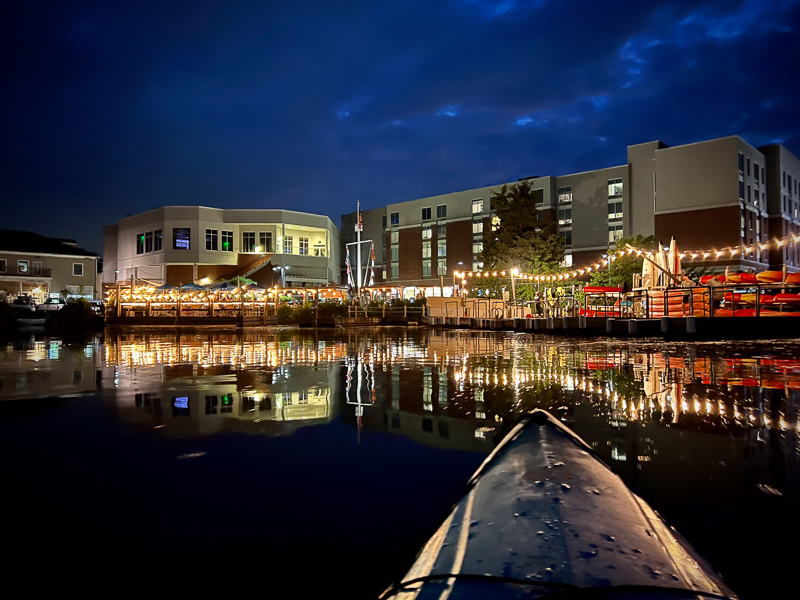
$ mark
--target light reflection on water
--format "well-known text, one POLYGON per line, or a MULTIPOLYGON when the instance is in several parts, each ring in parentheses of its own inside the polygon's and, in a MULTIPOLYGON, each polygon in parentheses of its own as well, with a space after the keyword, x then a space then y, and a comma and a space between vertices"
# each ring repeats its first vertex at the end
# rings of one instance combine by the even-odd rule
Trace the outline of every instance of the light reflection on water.
MULTIPOLYGON (((0 400, 97 394, 114 420, 152 436, 170 439, 203 438, 226 432, 289 437, 302 428, 324 426, 336 420, 352 427, 352 443, 369 445, 364 432, 381 432, 430 447, 487 454, 522 413, 544 407, 577 431, 644 498, 679 521, 684 513, 669 511, 675 506, 691 506, 694 517, 751 507, 754 498, 777 498, 796 506, 800 490, 798 399, 800 392, 800 344, 677 344, 555 338, 529 335, 386 329, 313 332, 262 330, 238 332, 151 332, 116 334, 82 347, 65 346, 56 340, 33 340, 0 349, 0 400)), ((703 532, 717 536, 721 526, 708 522, 695 532, 691 517, 683 523, 703 551, 703 532)))

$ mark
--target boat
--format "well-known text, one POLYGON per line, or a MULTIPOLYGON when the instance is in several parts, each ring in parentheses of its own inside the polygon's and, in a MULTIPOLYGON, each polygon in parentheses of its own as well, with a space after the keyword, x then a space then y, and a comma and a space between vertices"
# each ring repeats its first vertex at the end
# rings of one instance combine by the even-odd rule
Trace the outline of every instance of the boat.
POLYGON ((536 410, 515 426, 469 480, 464 493, 434 535, 429 539, 404 577, 385 591, 381 597, 405 600, 431 598, 457 600, 484 598, 625 598, 737 598, 717 573, 643 500, 634 494, 582 439, 545 411, 536 410))

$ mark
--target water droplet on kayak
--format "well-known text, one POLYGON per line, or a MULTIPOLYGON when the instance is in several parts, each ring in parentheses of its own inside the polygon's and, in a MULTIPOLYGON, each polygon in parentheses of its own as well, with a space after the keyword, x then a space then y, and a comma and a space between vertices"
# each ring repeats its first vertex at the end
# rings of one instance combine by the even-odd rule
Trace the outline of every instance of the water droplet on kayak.
POLYGON ((571 488, 571 486, 565 483, 563 483, 562 482, 561 487, 563 491, 569 491, 571 488))
POLYGON ((544 533, 544 531, 537 531, 536 534, 539 535, 543 535, 544 533))
POLYGON ((590 491, 595 495, 599 495, 602 493, 598 490, 596 489, 594 489, 590 491))
POLYGON ((535 484, 540 487, 544 487, 545 483, 544 481, 538 480, 534 482, 536 483, 535 484))
POLYGON ((606 534, 603 536, 606 540, 611 541, 615 541, 615 537, 611 535, 606 534))

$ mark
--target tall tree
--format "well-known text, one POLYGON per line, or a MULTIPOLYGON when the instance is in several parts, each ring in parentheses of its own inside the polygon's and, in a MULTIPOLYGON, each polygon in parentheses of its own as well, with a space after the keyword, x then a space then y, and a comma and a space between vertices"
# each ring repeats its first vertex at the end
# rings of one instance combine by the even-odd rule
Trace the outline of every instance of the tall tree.
POLYGON ((499 222, 485 239, 483 251, 479 258, 484 264, 486 269, 495 270, 508 270, 516 268, 525 273, 549 274, 563 271, 562 263, 564 259, 564 239, 558 235, 543 236, 542 229, 541 212, 537 210, 537 204, 542 201, 543 194, 542 190, 534 190, 531 181, 524 180, 515 184, 504 184, 500 190, 494 192, 491 200, 499 222))
MULTIPOLYGON (((606 270, 592 273, 591 278, 592 285, 597 286, 620 287, 626 282, 631 286, 633 275, 637 273, 641 274, 644 259, 634 254, 630 254, 613 261, 606 270)), ((647 236, 638 235, 627 238, 622 238, 616 242, 616 248, 623 249, 629 245, 635 248, 645 250, 657 250, 658 242, 655 236, 647 236)))

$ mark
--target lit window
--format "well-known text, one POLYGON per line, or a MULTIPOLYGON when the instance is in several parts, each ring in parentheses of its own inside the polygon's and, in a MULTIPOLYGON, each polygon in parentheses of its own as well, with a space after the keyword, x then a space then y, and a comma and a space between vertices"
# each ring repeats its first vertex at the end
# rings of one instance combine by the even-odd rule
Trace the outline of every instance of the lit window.
POLYGON ((478 271, 483 269, 484 265, 484 263, 479 261, 473 261, 473 268, 472 266, 473 271, 478 271))
POLYGON ((393 245, 399 242, 399 231, 391 231, 390 234, 390 241, 393 245))
POLYGON ((206 251, 218 251, 218 230, 210 229, 205 229, 206 241, 206 251))
POLYGON ((480 254, 483 250, 483 242, 481 241, 474 241, 473 244, 473 254, 480 254))
POLYGON ((299 237, 299 255, 309 255, 309 237, 299 237))
POLYGON ((446 237, 447 231, 447 225, 445 224, 441 224, 437 225, 437 237, 439 238, 446 237))
POLYGON ((618 198, 622 197, 623 193, 623 181, 620 177, 616 179, 608 180, 608 198, 618 198))
POLYGON ((427 277, 431 276, 431 260, 423 260, 422 263, 422 275, 423 277, 427 277))
POLYGON ((250 253, 255 252, 256 238, 255 232, 242 232, 242 242, 241 251, 244 253, 250 253))
POLYGON ((446 256, 447 252, 447 244, 446 240, 438 240, 437 243, 437 256, 446 256))
POLYGON ((480 220, 475 220, 474 219, 472 228, 473 234, 482 234, 483 232, 483 221, 482 219, 480 220))
POLYGON ((398 261, 399 259, 399 246, 392 246, 391 249, 391 260, 394 261, 398 261))
POLYGON ((572 212, 571 208, 561 208, 558 212, 558 225, 568 225, 572 224, 572 212))
POLYGON ((425 258, 430 258, 431 256, 431 243, 430 241, 426 241, 422 243, 422 257, 425 258))
POLYGON ((221 231, 221 250, 224 252, 233 252, 233 231, 221 231))
POLYGON ((567 203, 572 203, 572 193, 571 186, 566 187, 558 188, 558 201, 560 204, 567 203))
POLYGON ((17 272, 20 274, 27 274, 29 271, 29 261, 25 260, 18 260, 17 267, 17 272))
POLYGON ((617 202, 609 202, 608 207, 608 220, 622 219, 623 215, 622 200, 617 202))
POLYGON ((397 263, 392 263, 391 266, 391 278, 394 279, 398 279, 399 277, 399 264, 397 263))
POLYGON ((422 239, 424 240, 433 238, 432 237, 432 227, 430 226, 423 226, 422 229, 422 239))
POLYGON ((292 254, 293 252, 293 236, 286 236, 284 239, 284 254, 292 254))
POLYGON ((501 220, 498 216, 494 215, 491 219, 492 231, 495 231, 499 228, 501 220))
POLYGON ((437 208, 437 219, 442 219, 447 217, 447 205, 438 205, 437 208))
POLYGON ((447 262, 446 258, 439 258, 437 262, 438 262, 437 267, 437 276, 443 276, 447 274, 447 262))
POLYGON ((190 228, 173 228, 173 249, 180 250, 190 250, 190 228))
POLYGON ((424 221, 431 220, 431 213, 432 215, 431 207, 426 207, 422 208, 422 220, 424 221))
POLYGON ((272 232, 259 232, 259 241, 260 251, 266 253, 272 253, 272 232))
POLYGON ((399 225, 399 212, 394 212, 390 214, 391 221, 391 225, 394 226, 399 225))
POLYGON ((477 199, 472 201, 472 213, 475 214, 482 214, 483 212, 484 203, 483 199, 477 199))
POLYGON ((573 266, 573 258, 572 254, 565 254, 564 260, 562 262, 562 266, 566 267, 568 268, 573 266))
POLYGON ((623 237, 623 227, 620 223, 619 225, 609 225, 609 243, 614 243, 623 237))

